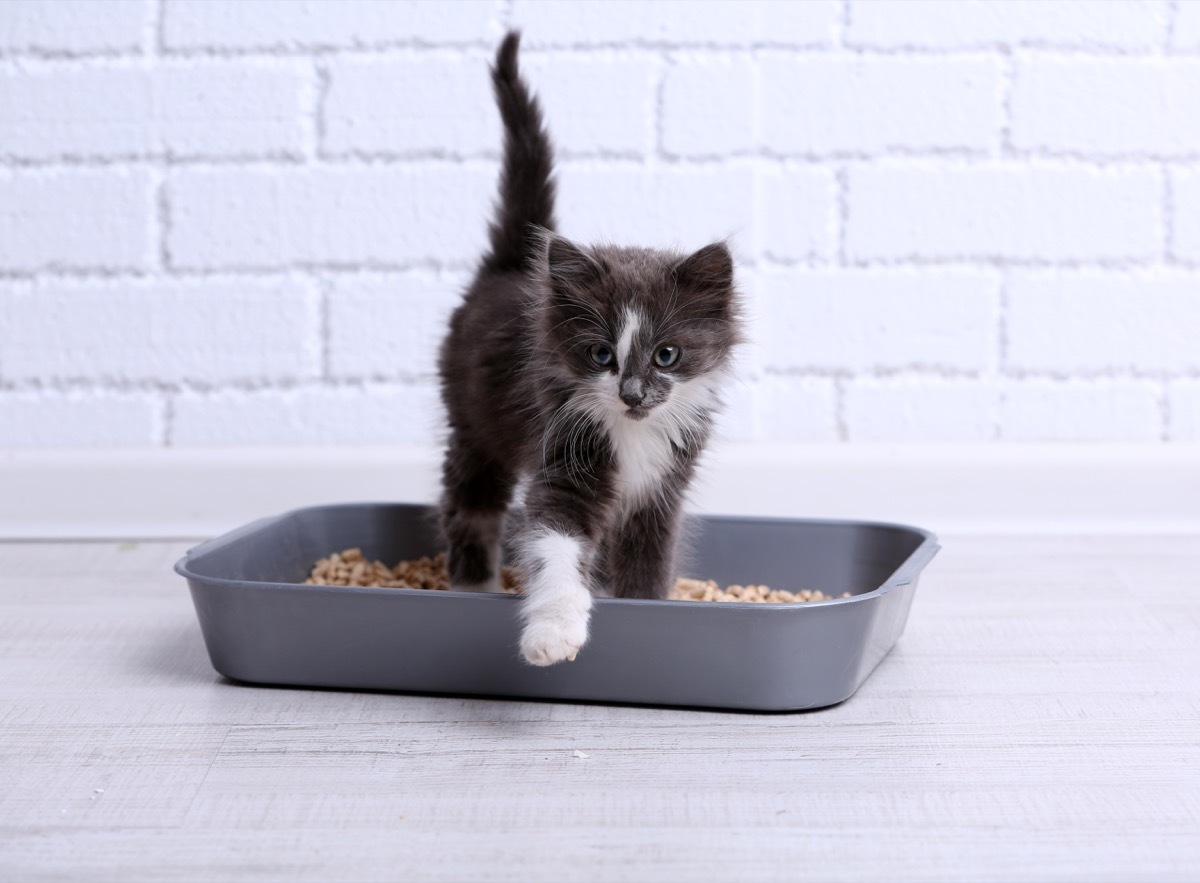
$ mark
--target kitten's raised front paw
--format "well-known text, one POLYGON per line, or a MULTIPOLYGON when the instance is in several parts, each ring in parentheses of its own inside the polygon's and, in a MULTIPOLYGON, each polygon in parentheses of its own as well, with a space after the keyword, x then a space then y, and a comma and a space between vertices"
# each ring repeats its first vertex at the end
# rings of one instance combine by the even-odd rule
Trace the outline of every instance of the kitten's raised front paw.
POLYGON ((527 663, 537 666, 549 666, 565 660, 572 662, 587 639, 587 617, 573 616, 531 621, 523 630, 520 641, 521 655, 527 663))

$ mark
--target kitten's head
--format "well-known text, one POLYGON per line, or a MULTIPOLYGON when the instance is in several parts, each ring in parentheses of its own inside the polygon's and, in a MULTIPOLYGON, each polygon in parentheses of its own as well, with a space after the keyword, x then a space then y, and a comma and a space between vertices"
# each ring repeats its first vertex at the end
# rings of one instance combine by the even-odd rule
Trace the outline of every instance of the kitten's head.
POLYGON ((716 382, 728 370, 732 349, 741 342, 739 297, 734 285, 732 257, 725 243, 715 243, 686 256, 656 250, 608 247, 582 248, 561 237, 550 235, 546 238, 542 311, 543 351, 558 378, 569 379, 594 413, 636 421, 653 418, 677 421, 716 405, 716 382))

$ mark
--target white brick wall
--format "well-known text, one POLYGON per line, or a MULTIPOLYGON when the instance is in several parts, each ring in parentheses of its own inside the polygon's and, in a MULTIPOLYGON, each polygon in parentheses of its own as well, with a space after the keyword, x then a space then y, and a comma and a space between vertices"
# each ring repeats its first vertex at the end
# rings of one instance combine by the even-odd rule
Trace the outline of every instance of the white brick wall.
POLYGON ((81 271, 144 272, 152 266, 154 254, 155 212, 151 173, 142 167, 96 169, 71 167, 31 169, 0 168, 0 273, 28 273, 40 271, 81 271))
POLYGON ((1179 5, 1173 23, 1172 40, 1169 48, 1180 51, 1200 51, 1200 4, 1190 2, 1179 5))
POLYGON ((1179 169, 1172 176, 1174 210, 1173 219, 1173 236, 1170 246, 1169 255, 1179 261, 1200 266, 1200 169, 1179 169))
POLYGON ((1200 309, 1196 309, 1200 291, 1195 275, 1176 271, 1140 271, 1122 274, 1091 271, 1017 272, 1009 282, 1007 323, 1009 367, 1024 372, 1044 372, 1066 376, 1119 371, 1135 374, 1159 372, 1168 376, 1200 372, 1200 309), (1175 317, 1169 325, 1162 321, 1166 316, 1175 317))
POLYGON ((993 384, 980 381, 922 377, 918 375, 904 375, 895 377, 864 377, 853 379, 846 384, 843 407, 845 431, 848 440, 863 442, 899 441, 923 441, 932 437, 941 441, 978 442, 993 440, 996 423, 998 392, 993 384))
POLYGON ((303 120, 307 73, 301 66, 270 61, 233 62, 200 60, 183 64, 171 62, 156 65, 119 63, 89 65, 83 68, 20 68, 0 74, 0 151, 12 160, 50 163, 63 160, 135 159, 164 156, 180 159, 223 158, 299 158, 303 153, 306 125, 303 120))
POLYGON ((340 0, 336 4, 317 0, 162 0, 163 47, 170 50, 208 51, 221 54, 254 51, 300 52, 329 49, 380 48, 403 45, 444 43, 454 45, 476 43, 500 33, 497 18, 499 4, 493 0, 408 0, 402 4, 386 0, 340 0))
POLYGON ((1122 379, 1104 382, 1090 381, 1073 381, 1065 383, 1032 379, 1005 384, 1000 409, 1000 420, 1003 440, 1022 441, 1040 440, 1048 435, 1058 439, 1073 441, 1104 441, 1153 442, 1159 439, 1158 424, 1161 411, 1161 390, 1151 382, 1122 379))
POLYGON ((40 55, 63 56, 128 53, 139 51, 144 38, 144 31, 152 21, 153 5, 147 0, 110 0, 100 3, 89 0, 58 0, 52 3, 41 0, 4 0, 4 14, 0 16, 0 51, 40 55))
POLYGON ((1161 255, 1163 248, 1162 174, 1142 165, 1098 168, 1057 162, 941 163, 878 162, 850 169, 848 181, 846 241, 850 258, 859 261, 997 261, 1030 262, 1147 261, 1161 255))
POLYGON ((462 206, 490 204, 494 189, 492 168, 440 162, 419 167, 395 164, 383 167, 332 165, 273 168, 184 170, 172 176, 165 187, 170 221, 166 244, 171 266, 190 269, 284 269, 295 266, 334 266, 340 268, 432 262, 465 264, 478 254, 486 240, 484 224, 463 224, 462 206))
POLYGON ((333 378, 351 380, 434 380, 436 376, 437 343, 444 332, 451 312, 458 301, 457 292, 463 290, 470 279, 468 275, 417 271, 403 274, 358 274, 334 277, 328 288, 328 371, 333 378))
POLYGON ((1012 96, 1012 142, 1021 151, 1106 156, 1134 155, 1181 158, 1200 154, 1200 59, 1086 59, 1058 57, 1041 54, 1019 56, 1012 96))
POLYGON ((768 441, 1200 441, 1200 0, 813 0, 718 0, 686 6, 637 0, 339 0, 0 0, 0 447, 428 443, 440 437, 434 361, 441 329, 485 239, 501 138, 485 69, 498 38, 511 25, 525 30, 525 69, 542 96, 559 153, 560 227, 574 238, 690 248, 727 236, 738 256, 755 332, 723 426, 729 438, 768 441))
POLYGON ((985 151, 992 144, 1001 120, 1001 62, 992 57, 817 56, 769 53, 757 61, 761 82, 761 145, 773 153, 817 156, 879 154, 892 150, 903 151, 938 150, 985 151))
POLYGON ((1058 49, 1139 51, 1150 52, 1160 48, 1169 28, 1171 5, 1153 0, 1058 0, 1048 3, 1043 0, 972 0, 968 2, 945 2, 941 0, 851 0, 847 44, 857 47, 900 49, 922 48, 956 50, 982 48, 1003 49, 1019 46, 1043 46, 1058 49))
POLYGON ((106 384, 147 383, 217 385, 227 383, 284 383, 320 375, 319 303, 310 279, 209 279, 152 280, 46 280, 21 291, 21 285, 3 293, 0 302, 0 349, 5 377, 19 383, 72 382, 106 384))
POLYGON ((487 82, 487 59, 483 53, 468 55, 461 53, 431 55, 427 53, 407 53, 399 57, 346 57, 332 60, 325 69, 329 84, 323 109, 324 137, 322 147, 327 155, 426 155, 449 154, 463 156, 498 153, 490 92, 478 85, 487 82))

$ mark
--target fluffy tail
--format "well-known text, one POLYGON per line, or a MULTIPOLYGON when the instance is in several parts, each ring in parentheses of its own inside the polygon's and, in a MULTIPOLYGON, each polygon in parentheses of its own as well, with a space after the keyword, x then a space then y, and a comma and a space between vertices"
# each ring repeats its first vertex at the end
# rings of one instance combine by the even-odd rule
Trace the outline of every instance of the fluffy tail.
POLYGON ((520 36, 518 32, 509 32, 499 48, 492 71, 493 87, 505 130, 503 163, 496 216, 489 228, 491 249, 482 262, 485 268, 494 271, 521 271, 530 268, 539 247, 534 225, 551 230, 556 226, 553 215, 555 188, 552 180, 553 154, 539 104, 521 78, 517 61, 520 36))

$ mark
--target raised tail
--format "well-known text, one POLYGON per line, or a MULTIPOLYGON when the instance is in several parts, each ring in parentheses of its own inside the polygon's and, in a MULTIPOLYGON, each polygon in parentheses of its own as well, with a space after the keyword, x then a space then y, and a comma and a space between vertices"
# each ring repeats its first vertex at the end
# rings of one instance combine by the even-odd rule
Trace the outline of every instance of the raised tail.
POLYGON ((504 126, 504 151, 496 216, 489 227, 490 251, 483 259, 484 268, 494 271, 520 271, 529 269, 540 247, 534 226, 553 230, 555 223, 553 214, 555 190, 552 178, 553 153, 543 121, 540 105, 521 78, 518 66, 519 32, 509 32, 501 44, 491 71, 495 95, 504 126))

